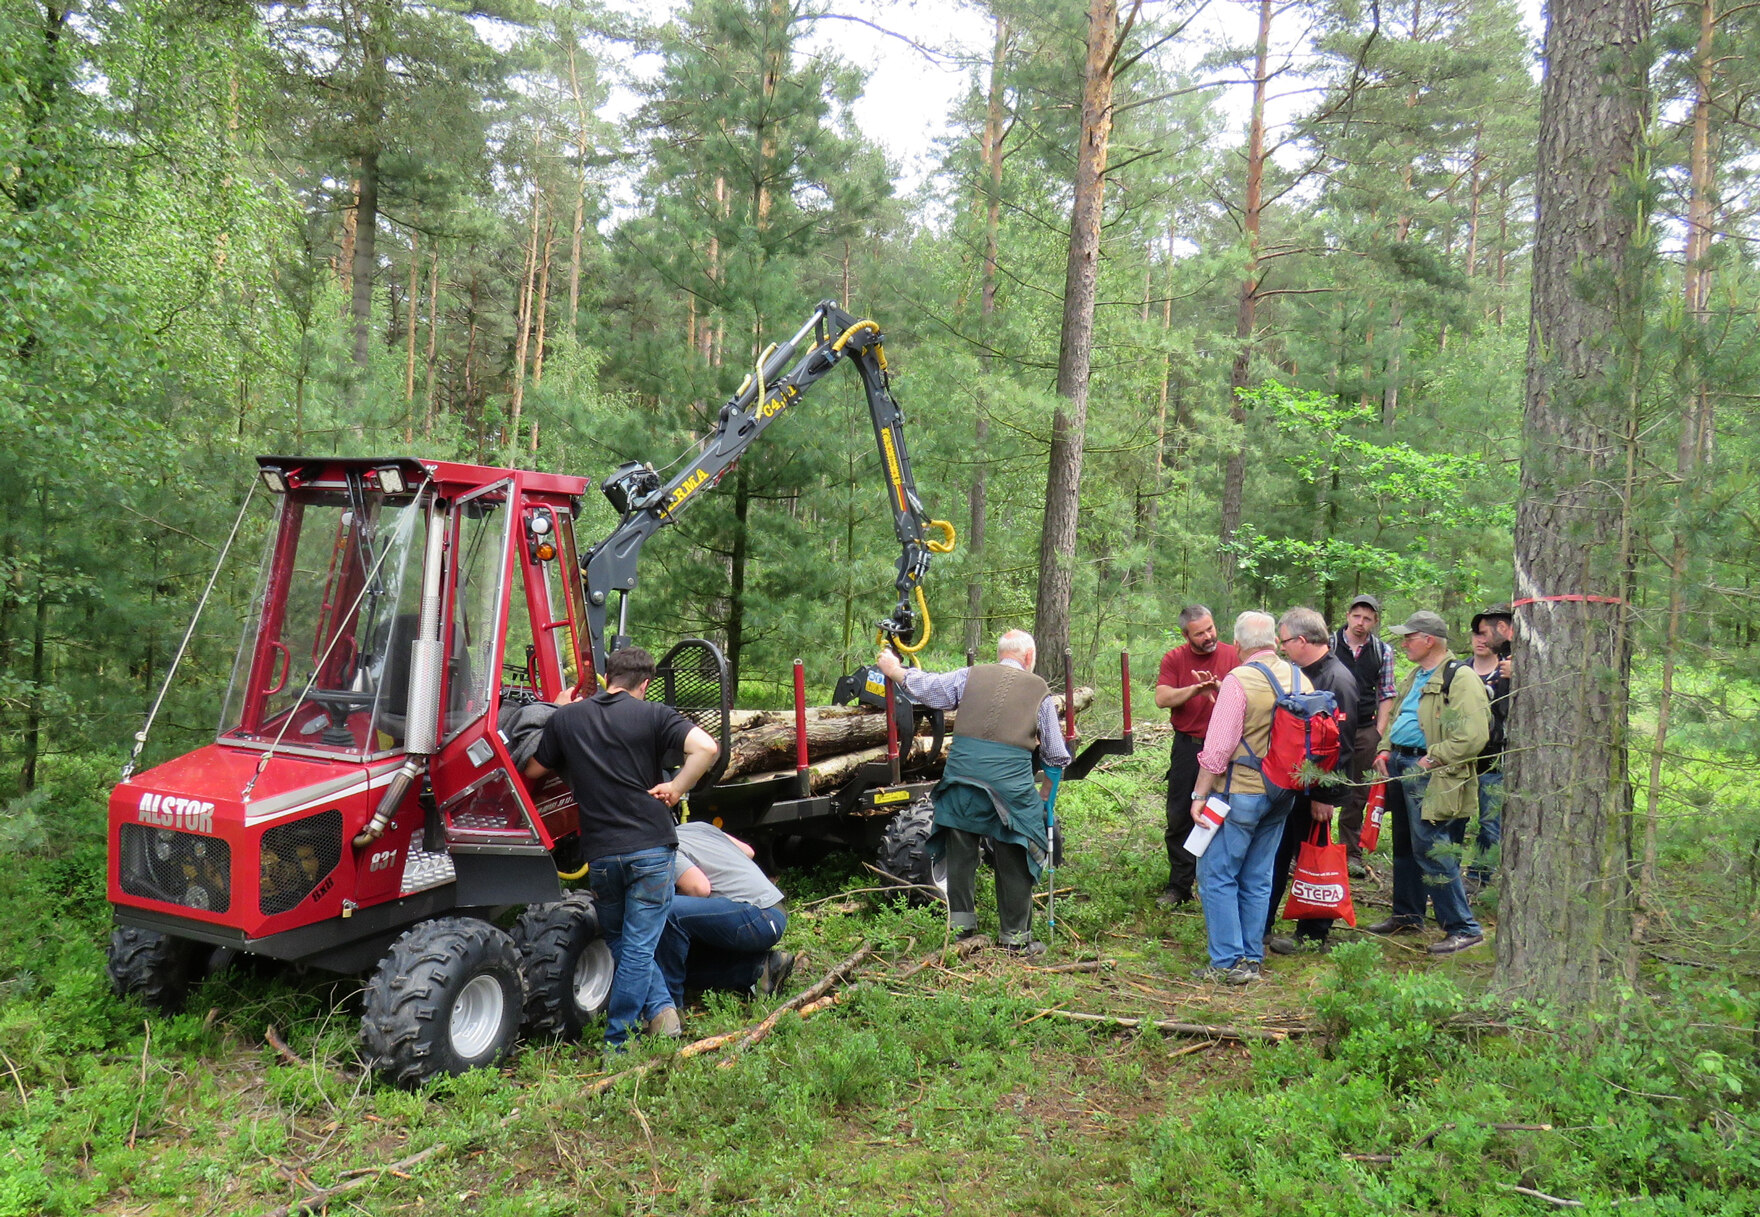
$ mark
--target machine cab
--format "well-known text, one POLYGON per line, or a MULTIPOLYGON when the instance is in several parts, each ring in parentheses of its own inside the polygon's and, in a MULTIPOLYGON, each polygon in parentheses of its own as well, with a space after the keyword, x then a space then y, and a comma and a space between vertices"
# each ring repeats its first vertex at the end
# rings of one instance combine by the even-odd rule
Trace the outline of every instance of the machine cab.
POLYGON ((247 943, 458 882, 457 903, 502 903, 535 878, 538 900, 556 890, 552 850, 576 830, 577 810, 565 785, 551 778, 533 789, 519 776, 503 730, 524 706, 594 684, 572 523, 585 480, 543 473, 426 461, 259 457, 261 478, 279 502, 214 744, 127 779, 111 796, 111 900, 121 909, 172 913, 240 933, 247 943))

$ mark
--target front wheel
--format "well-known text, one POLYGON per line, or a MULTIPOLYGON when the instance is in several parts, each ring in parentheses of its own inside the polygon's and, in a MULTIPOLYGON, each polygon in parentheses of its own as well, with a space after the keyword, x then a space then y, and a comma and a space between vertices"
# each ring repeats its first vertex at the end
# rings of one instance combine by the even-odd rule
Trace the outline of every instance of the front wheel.
POLYGON ((194 942, 147 929, 129 926, 117 926, 112 929, 107 955, 107 971, 114 992, 119 996, 137 995, 147 1006, 164 1013, 174 1013, 181 1010, 192 986, 199 977, 198 955, 208 950, 194 942))
POLYGON ((879 850, 878 866, 883 871, 914 886, 902 889, 911 906, 923 907, 946 903, 947 881, 945 858, 930 859, 926 842, 933 831, 933 803, 926 795, 896 814, 885 828, 879 850))
POLYGON ((527 907, 513 931, 513 939, 520 953, 526 989, 524 1016, 528 1035, 577 1039, 586 1024, 606 1010, 616 965, 600 929, 593 897, 587 892, 569 892, 560 901, 527 907))
POLYGON ((400 1086, 413 1087, 430 1078, 498 1064, 514 1048, 524 996, 518 952, 510 936, 495 926, 475 918, 447 917, 418 924, 395 942, 366 985, 362 1035, 369 1066, 400 1086))

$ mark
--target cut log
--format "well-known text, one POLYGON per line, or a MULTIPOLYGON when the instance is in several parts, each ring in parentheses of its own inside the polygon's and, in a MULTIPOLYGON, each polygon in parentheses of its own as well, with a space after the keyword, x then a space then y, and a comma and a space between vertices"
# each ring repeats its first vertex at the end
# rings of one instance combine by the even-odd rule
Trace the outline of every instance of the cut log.
MULTIPOLYGON (((844 764, 836 772, 845 775, 865 760, 880 759, 870 754, 850 763, 847 758, 879 747, 883 758, 887 727, 883 711, 867 707, 824 706, 807 708, 808 757, 815 770, 836 760, 844 764)), ((734 711, 727 763, 722 782, 773 772, 791 772, 796 756, 796 732, 793 711, 734 711)), ((1076 690, 1076 706, 1078 713, 1093 703, 1093 689, 1084 686, 1076 690)), ((957 711, 947 711, 946 722, 949 734, 957 720, 957 711)), ((1063 697, 1059 694, 1052 699, 1061 716, 1063 697)))

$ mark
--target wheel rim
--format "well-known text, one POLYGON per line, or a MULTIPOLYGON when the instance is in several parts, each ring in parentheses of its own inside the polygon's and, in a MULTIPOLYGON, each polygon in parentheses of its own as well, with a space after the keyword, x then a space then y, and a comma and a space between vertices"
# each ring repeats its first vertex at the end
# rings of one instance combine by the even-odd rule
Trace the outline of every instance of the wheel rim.
POLYGON ((453 1003, 450 1021, 450 1032, 454 1051, 462 1059, 474 1059, 484 1054, 494 1045, 499 1035, 505 1007, 505 996, 498 980, 490 975, 477 975, 467 982, 453 1003))
POLYGON ((606 1004, 614 976, 615 965, 611 952, 603 939, 596 939, 584 948, 578 958, 574 972, 573 989, 575 1003, 582 1013, 589 1016, 597 1013, 606 1004))

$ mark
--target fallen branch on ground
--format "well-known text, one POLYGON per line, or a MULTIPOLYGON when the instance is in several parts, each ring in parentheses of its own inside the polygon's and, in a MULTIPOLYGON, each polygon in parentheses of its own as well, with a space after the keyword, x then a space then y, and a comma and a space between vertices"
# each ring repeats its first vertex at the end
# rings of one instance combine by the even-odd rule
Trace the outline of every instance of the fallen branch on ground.
MULTIPOLYGON (((776 1010, 745 1034, 736 1050, 743 1051, 758 1044, 770 1034, 785 1012, 798 1009, 825 995, 874 952, 872 945, 865 942, 858 950, 837 965, 816 984, 776 1010)), ((730 1065, 732 1061, 724 1061, 722 1067, 730 1065)))
POLYGON ((786 1010, 799 1008, 813 1001, 831 987, 840 978, 872 954, 872 945, 865 943, 857 951, 840 963, 820 982, 780 1007, 764 1020, 755 1026, 700 1039, 684 1046, 669 1056, 657 1057, 599 1079, 585 1087, 582 1093, 586 1097, 597 1096, 624 1079, 641 1076, 666 1063, 709 1053, 750 1036, 768 1025, 772 1027, 786 1010))
POLYGON ((939 888, 932 885, 916 883, 890 873, 871 863, 864 863, 865 868, 887 879, 899 890, 916 890, 932 895, 936 901, 945 901, 945 893, 939 888))
POLYGON ((1517 1185, 1499 1184, 1502 1188, 1547 1202, 1560 1207, 1579 1208, 1586 1207, 1582 1201, 1554 1196, 1537 1190, 1517 1185))
MULTIPOLYGON (((1399 1155, 1429 1147, 1440 1134, 1458 1127, 1456 1122, 1445 1122, 1401 1150, 1390 1153, 1346 1153, 1342 1155, 1347 1160, 1378 1164, 1392 1163, 1399 1155)), ((1491 1123, 1483 1126, 1498 1131, 1553 1131, 1554 1126, 1548 1123, 1540 1124, 1518 1123, 1491 1123)))
POLYGON ((446 1151, 448 1147, 445 1143, 440 1143, 400 1161, 378 1168, 370 1168, 370 1173, 363 1174, 331 1187, 315 1190, 300 1200, 270 1211, 264 1217, 292 1217, 296 1215, 321 1211, 335 1197, 370 1185, 387 1173, 403 1176, 409 1168, 446 1151))
POLYGON ((1141 1027, 1153 1028, 1171 1034, 1203 1037, 1220 1040, 1281 1042, 1292 1036, 1310 1033, 1314 1028, 1299 1026, 1275 1029, 1263 1028, 1240 1028, 1221 1025, 1199 1024, 1174 1021, 1112 1016, 1075 1011, 1049 1010, 1042 1012, 1047 1016, 1129 1029, 1141 1027))
POLYGON ((1039 974, 1060 974, 1102 971, 1116 966, 1116 959, 1098 959, 1045 967, 1031 967, 1026 970, 1039 974))
POLYGON ((268 1024, 265 1029, 265 1041, 289 1064, 296 1067, 304 1067, 307 1063, 285 1043, 274 1024, 268 1024))

